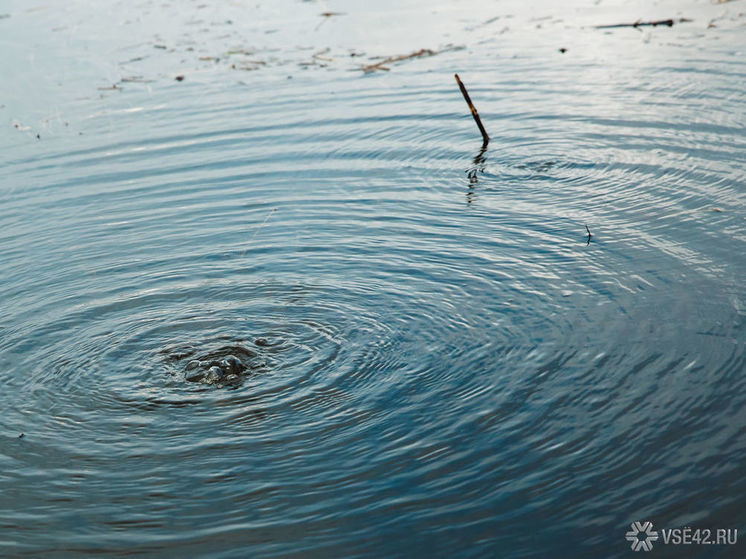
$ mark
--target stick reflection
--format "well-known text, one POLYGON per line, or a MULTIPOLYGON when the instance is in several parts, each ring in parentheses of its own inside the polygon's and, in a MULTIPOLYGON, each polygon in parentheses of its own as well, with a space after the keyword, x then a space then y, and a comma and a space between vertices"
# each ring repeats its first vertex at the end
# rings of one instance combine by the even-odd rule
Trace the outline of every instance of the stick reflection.
POLYGON ((475 157, 474 157, 472 165, 466 170, 468 181, 468 186, 466 195, 467 199, 467 203, 471 204, 472 202, 476 186, 479 182, 479 173, 484 173, 486 165, 486 152, 488 147, 488 143, 484 142, 481 148, 475 157))

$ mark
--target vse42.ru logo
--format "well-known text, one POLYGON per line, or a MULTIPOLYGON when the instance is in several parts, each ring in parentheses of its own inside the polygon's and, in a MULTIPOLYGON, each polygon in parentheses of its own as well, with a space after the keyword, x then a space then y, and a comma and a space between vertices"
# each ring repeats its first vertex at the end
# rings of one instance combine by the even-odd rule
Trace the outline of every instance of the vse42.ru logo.
POLYGON ((737 543, 738 535, 737 529, 703 529, 687 527, 683 528, 654 530, 652 521, 638 522, 631 523, 630 529, 626 534, 626 538, 631 544, 631 549, 635 551, 652 551, 654 542, 658 542, 667 545, 733 545, 737 543))
POLYGON ((683 545, 707 545, 711 544, 722 545, 734 545, 737 541, 737 529, 720 529, 712 530, 686 527, 677 529, 660 529, 661 539, 664 544, 683 545))

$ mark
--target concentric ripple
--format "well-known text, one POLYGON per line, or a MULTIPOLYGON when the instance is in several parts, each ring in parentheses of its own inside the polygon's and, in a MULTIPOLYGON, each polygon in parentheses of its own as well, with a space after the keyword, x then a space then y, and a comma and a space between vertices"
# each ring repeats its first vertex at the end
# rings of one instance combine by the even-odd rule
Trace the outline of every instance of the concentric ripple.
POLYGON ((0 99, 11 126, 1 136, 5 165, 0 188, 0 557, 625 557, 630 521, 652 521, 656 527, 742 527, 744 518, 746 319, 746 219, 743 17, 729 4, 659 2, 655 10, 685 11, 695 22, 662 28, 599 30, 594 25, 630 20, 629 4, 474 2, 472 8, 413 0, 372 5, 357 2, 321 17, 314 2, 248 6, 189 3, 138 6, 111 2, 110 11, 90 9, 85 1, 65 8, 17 6, 1 21, 9 60, 30 63, 4 72, 31 93, 0 99), (452 76, 460 72, 493 140, 484 147, 452 76), (438 53, 395 60, 387 72, 362 73, 360 65, 425 49, 438 53))

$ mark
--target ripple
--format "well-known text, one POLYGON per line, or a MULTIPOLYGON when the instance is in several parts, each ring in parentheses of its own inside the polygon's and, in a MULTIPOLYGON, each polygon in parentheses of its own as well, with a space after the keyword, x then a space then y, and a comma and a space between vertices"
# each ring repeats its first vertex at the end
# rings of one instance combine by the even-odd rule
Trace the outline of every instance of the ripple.
MULTIPOLYGON (((45 124, 43 141, 9 136, 3 177, 0 286, 0 388, 4 427, 0 440, 0 518, 9 535, 0 544, 7 555, 242 555, 417 556, 614 556, 615 535, 634 518, 652 519, 658 527, 736 522, 743 466, 744 275, 743 111, 738 93, 745 74, 728 52, 743 41, 731 27, 709 29, 700 41, 684 26, 643 33, 596 33, 596 9, 579 12, 584 28, 547 4, 542 17, 510 1, 499 10, 475 5, 469 14, 416 1, 386 11, 376 6, 308 23, 307 6, 257 6, 253 24, 229 7, 149 7, 189 26, 181 37, 166 25, 154 50, 146 10, 137 33, 117 6, 121 28, 98 25, 92 12, 64 37, 86 68, 71 68, 76 83, 60 86, 59 117, 45 124), (392 67, 390 72, 363 76, 355 69, 360 59, 411 51, 413 20, 431 48, 470 28, 467 48, 392 67), (143 76, 97 98, 77 99, 95 84, 87 73, 107 68, 109 55, 97 54, 104 28, 128 76, 143 76), (492 137, 486 150, 453 80, 455 70, 463 77, 492 137), (248 56, 247 37, 256 38, 261 69, 246 73, 214 58, 248 56), (323 64, 305 65, 324 45, 323 64)), ((50 8, 11 16, 50 23, 60 12, 50 8)), ((58 77, 53 55, 35 63, 58 77)), ((11 29, 10 49, 27 42, 11 29)))

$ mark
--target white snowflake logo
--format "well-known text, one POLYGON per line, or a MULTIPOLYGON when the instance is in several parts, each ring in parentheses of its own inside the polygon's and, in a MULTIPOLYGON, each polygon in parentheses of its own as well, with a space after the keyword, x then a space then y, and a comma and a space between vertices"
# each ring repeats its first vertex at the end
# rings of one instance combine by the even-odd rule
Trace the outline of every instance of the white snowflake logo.
POLYGON ((652 522, 648 521, 643 523, 636 521, 630 525, 631 530, 626 533, 626 539, 631 542, 631 549, 635 551, 642 549, 646 552, 652 550, 654 541, 658 540, 658 532, 654 530, 652 522))

